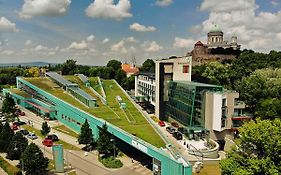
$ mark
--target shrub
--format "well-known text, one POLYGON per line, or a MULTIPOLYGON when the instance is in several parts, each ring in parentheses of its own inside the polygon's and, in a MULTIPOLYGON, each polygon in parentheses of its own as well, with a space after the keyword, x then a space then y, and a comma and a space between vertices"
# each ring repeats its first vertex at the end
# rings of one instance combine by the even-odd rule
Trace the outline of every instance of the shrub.
POLYGON ((110 168, 120 168, 124 165, 123 164, 119 159, 114 159, 113 157, 109 157, 107 158, 99 158, 99 160, 105 167, 110 168))

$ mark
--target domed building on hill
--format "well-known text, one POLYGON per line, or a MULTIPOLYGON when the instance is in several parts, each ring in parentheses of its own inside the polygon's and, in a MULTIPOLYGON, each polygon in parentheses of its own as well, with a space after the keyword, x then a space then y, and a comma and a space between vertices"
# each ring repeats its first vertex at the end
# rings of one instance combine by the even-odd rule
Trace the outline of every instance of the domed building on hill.
POLYGON ((207 36, 207 42, 208 43, 204 44, 200 41, 196 42, 192 51, 186 54, 193 57, 193 64, 197 65, 198 64, 202 64, 213 61, 217 61, 230 60, 235 59, 235 58, 240 52, 240 45, 238 45, 237 40, 237 36, 233 35, 231 38, 231 43, 227 43, 229 42, 224 40, 224 34, 222 30, 220 29, 218 25, 214 25, 208 33, 207 36))

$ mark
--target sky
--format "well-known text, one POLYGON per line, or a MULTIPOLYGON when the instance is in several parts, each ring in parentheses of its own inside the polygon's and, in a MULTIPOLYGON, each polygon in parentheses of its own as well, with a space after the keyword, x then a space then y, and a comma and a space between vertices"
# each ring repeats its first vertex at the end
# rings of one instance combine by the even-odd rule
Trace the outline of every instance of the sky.
POLYGON ((208 30, 209 31, 215 23, 224 31, 224 39, 229 41, 232 35, 238 36, 238 43, 242 45, 242 49, 246 48, 261 52, 268 52, 272 50, 281 50, 281 0, 173 0, 0 0, 0 63, 14 63, 40 61, 52 63, 61 63, 68 59, 76 59, 78 64, 91 65, 105 65, 110 59, 116 59, 122 62, 130 62, 134 56, 140 66, 147 58, 155 59, 166 58, 172 55, 183 56, 194 48, 194 43, 199 40, 206 44, 208 30))

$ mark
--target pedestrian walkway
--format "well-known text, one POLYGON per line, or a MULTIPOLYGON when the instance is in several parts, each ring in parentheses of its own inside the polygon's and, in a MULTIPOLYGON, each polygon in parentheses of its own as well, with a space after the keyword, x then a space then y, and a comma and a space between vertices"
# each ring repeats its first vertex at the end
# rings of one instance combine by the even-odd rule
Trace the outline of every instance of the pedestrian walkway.
POLYGON ((8 175, 4 170, 0 167, 0 175, 8 175))

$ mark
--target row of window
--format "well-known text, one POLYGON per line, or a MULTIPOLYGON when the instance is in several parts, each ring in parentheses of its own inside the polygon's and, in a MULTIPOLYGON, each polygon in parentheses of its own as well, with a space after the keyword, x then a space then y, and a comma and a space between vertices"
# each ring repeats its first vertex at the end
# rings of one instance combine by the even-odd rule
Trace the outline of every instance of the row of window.
POLYGON ((62 114, 62 118, 63 120, 67 120, 68 121, 76 124, 80 126, 81 126, 83 125, 79 122, 78 122, 75 120, 67 116, 62 114))

